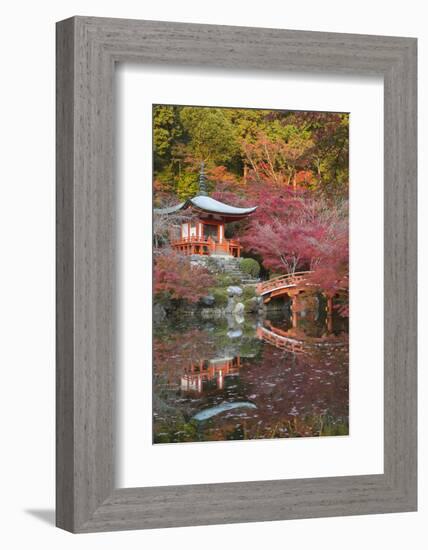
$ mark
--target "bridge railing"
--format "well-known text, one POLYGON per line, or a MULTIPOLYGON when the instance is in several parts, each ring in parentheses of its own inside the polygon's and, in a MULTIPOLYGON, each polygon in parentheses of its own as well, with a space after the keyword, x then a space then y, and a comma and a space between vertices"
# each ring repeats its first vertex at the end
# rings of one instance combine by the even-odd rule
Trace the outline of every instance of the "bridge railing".
POLYGON ((268 343, 278 348, 295 353, 310 353, 314 351, 320 351, 327 349, 344 349, 348 344, 348 339, 340 335, 330 334, 324 337, 298 336, 292 334, 288 334, 287 332, 272 326, 270 322, 266 321, 266 326, 257 327, 256 333, 259 338, 268 343))
POLYGON ((295 286, 304 282, 313 271, 302 271, 279 276, 280 277, 275 277, 267 281, 262 282, 258 284, 256 289, 258 294, 261 295, 268 293, 277 289, 282 288, 289 286, 295 286))

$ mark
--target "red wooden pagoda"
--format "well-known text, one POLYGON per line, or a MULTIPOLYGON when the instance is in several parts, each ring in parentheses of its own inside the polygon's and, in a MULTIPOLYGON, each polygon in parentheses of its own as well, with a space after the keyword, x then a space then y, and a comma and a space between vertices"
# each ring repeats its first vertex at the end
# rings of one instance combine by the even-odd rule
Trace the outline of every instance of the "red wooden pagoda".
POLYGON ((191 209, 193 214, 193 221, 181 223, 179 238, 172 240, 171 244, 174 249, 186 255, 196 254, 201 255, 210 255, 214 254, 240 257, 242 247, 237 239, 226 239, 225 234, 225 225, 230 222, 241 220, 255 211, 257 207, 244 208, 232 206, 209 197, 206 190, 204 167, 202 163, 199 179, 199 194, 173 207, 155 210, 161 214, 173 214, 182 210, 191 209))

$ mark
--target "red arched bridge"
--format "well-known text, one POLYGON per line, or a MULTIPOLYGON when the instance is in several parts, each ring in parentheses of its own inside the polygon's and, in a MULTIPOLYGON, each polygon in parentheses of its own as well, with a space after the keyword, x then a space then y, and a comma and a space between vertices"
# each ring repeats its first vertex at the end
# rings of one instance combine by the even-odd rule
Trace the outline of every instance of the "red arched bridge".
POLYGON ((267 304, 271 299, 276 297, 287 296, 291 299, 292 304, 292 308, 295 312, 296 301, 300 293, 307 291, 318 291, 326 296, 327 304, 326 308, 329 315, 333 313, 333 302, 334 296, 347 292, 347 288, 341 288, 334 292, 329 292, 321 288, 317 283, 313 282, 311 275, 314 271, 300 271, 275 277, 267 281, 260 282, 256 287, 256 293, 263 298, 264 303, 267 304))
POLYGON ((275 296, 287 295, 292 296, 300 291, 307 290, 311 287, 317 287, 317 285, 311 282, 310 275, 314 272, 310 271, 302 271, 279 276, 263 282, 259 283, 256 288, 256 293, 263 297, 265 303, 269 302, 275 296))

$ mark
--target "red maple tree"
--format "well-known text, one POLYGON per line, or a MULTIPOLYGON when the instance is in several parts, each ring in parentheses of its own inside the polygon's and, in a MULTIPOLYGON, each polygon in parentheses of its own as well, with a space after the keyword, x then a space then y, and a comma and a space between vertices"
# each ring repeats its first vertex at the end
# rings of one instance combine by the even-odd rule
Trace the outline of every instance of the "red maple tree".
MULTIPOLYGON (((241 241, 246 250, 257 254, 262 260, 264 267, 274 273, 293 273, 297 271, 311 271, 311 279, 326 293, 332 296, 348 289, 349 257, 348 206, 347 201, 329 201, 307 188, 285 186, 272 181, 260 182, 253 180, 246 187, 245 197, 233 195, 230 190, 218 192, 219 198, 226 196, 231 204, 242 205, 258 205, 257 211, 241 226, 241 241)), ((341 312, 346 315, 346 307, 341 307, 341 312)))
POLYGON ((214 284, 214 280, 211 274, 206 269, 201 266, 192 266, 189 259, 168 249, 157 255, 154 265, 154 294, 166 296, 174 300, 184 300, 194 303, 207 293, 207 289, 214 284))

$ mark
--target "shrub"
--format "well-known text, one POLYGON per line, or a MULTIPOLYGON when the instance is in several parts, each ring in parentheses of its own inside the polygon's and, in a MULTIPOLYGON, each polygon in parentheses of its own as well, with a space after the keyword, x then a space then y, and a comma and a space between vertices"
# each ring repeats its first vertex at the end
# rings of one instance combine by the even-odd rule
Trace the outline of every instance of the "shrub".
POLYGON ((245 286, 243 289, 243 298, 244 300, 248 300, 256 296, 255 286, 245 286))
POLYGON ((223 274, 218 274, 216 277, 216 286, 219 287, 226 287, 230 286, 239 285, 240 283, 240 278, 238 277, 234 277, 228 274, 225 274, 221 273, 223 274))
POLYGON ((223 288, 213 287, 215 288, 210 289, 210 294, 214 295, 215 301, 214 306, 217 307, 224 307, 227 305, 228 299, 227 290, 223 288))
POLYGON ((260 266, 258 262, 254 259, 252 258, 245 258, 241 261, 240 266, 241 270, 251 276, 257 278, 260 272, 260 266))

